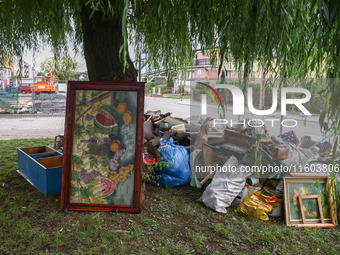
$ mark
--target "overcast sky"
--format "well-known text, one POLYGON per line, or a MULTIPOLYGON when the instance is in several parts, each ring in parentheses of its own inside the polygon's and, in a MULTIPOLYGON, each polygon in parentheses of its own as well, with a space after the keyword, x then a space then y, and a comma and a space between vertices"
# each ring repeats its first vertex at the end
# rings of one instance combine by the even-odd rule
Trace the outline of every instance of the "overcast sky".
MULTIPOLYGON (((27 50, 25 55, 23 59, 35 69, 40 72, 40 64, 47 58, 55 57, 54 56, 50 46, 46 45, 47 46, 42 46, 39 51, 35 53, 35 59, 33 56, 33 51, 31 50, 27 50)), ((83 53, 81 46, 78 46, 78 50, 77 54, 72 50, 69 52, 70 56, 76 60, 78 64, 78 71, 82 72, 87 70, 85 61, 83 53)), ((129 44, 128 48, 130 57, 133 62, 135 59, 135 52, 133 46, 129 44)), ((74 49, 73 48, 70 44, 69 47, 70 49, 74 49)))
MULTIPOLYGON (((49 46, 45 46, 40 49, 40 51, 35 53, 35 59, 33 56, 33 51, 31 50, 27 50, 25 55, 23 59, 35 69, 39 71, 40 71, 40 64, 47 58, 49 58, 54 57, 53 53, 50 47, 49 46)), ((70 56, 76 60, 78 64, 78 71, 86 71, 86 65, 85 60, 83 56, 82 50, 79 50, 77 54, 73 51, 70 52, 70 56)))

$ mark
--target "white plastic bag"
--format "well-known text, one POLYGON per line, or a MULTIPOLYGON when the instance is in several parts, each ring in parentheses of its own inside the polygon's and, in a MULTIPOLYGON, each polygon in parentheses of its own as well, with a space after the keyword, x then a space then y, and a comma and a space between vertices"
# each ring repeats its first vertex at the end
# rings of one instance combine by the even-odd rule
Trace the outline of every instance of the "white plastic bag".
POLYGON ((227 212, 226 208, 229 207, 244 187, 245 185, 246 178, 252 174, 252 172, 241 172, 242 165, 239 164, 237 159, 232 155, 224 165, 222 169, 230 169, 232 168, 236 171, 216 171, 211 183, 207 187, 198 201, 202 202, 208 207, 218 212, 225 213, 227 212))

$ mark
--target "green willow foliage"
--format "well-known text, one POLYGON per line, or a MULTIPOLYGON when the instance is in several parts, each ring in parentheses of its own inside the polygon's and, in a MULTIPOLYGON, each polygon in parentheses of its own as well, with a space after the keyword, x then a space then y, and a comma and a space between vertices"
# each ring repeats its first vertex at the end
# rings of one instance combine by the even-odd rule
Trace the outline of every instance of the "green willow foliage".
POLYGON ((70 40, 79 45, 82 39, 80 12, 83 4, 92 9, 92 13, 89 18, 96 12, 101 13, 103 19, 109 19, 117 15, 122 19, 123 35, 125 42, 122 48, 122 58, 127 47, 128 30, 130 42, 142 42, 143 51, 147 53, 153 66, 184 66, 189 63, 193 54, 193 50, 198 48, 208 50, 213 53, 218 50, 221 56, 227 57, 228 52, 232 54, 236 67, 241 68, 245 64, 245 76, 249 73, 252 63, 256 59, 270 71, 274 72, 283 77, 304 77, 313 72, 318 76, 320 68, 327 68, 327 77, 337 78, 340 72, 339 43, 339 22, 340 16, 339 3, 335 1, 316 0, 312 1, 303 0, 299 1, 291 0, 265 0, 261 1, 253 0, 211 0, 156 0, 152 1, 140 0, 82 0, 67 1, 63 0, 44 1, 40 0, 0 0, 0 51, 3 61, 5 53, 10 52, 18 56, 23 55, 23 51, 28 48, 38 50, 41 45, 50 44, 56 53, 62 53, 70 40))
MULTIPOLYGON (((208 50, 213 57, 218 49, 222 60, 227 59, 230 52, 237 69, 244 68, 244 79, 249 74, 255 59, 269 72, 273 73, 282 78, 298 78, 313 77, 318 78, 322 74, 327 78, 340 78, 340 1, 311 0, 261 0, 230 0, 226 1, 218 0, 207 1, 203 0, 179 0, 165 1, 161 0, 151 1, 136 0, 124 3, 130 8, 127 17, 131 39, 143 43, 143 49, 147 54, 151 63, 156 67, 185 66, 193 56, 193 49, 200 48, 208 50)), ((323 94, 330 95, 330 107, 321 115, 320 122, 322 128, 328 132, 333 132, 336 139, 340 140, 340 88, 338 80, 329 79, 323 94)), ((336 150, 337 143, 333 143, 336 150)))
MULTIPOLYGON (((91 9, 90 19, 94 14, 101 15, 103 19, 120 19, 123 30, 122 35, 124 42, 119 53, 125 66, 128 41, 143 49, 148 56, 150 65, 154 67, 185 67, 191 62, 195 49, 204 49, 214 56, 217 50, 223 60, 228 58, 230 52, 237 69, 245 68, 244 77, 249 74, 254 60, 258 59, 260 64, 270 71, 283 78, 293 77, 297 78, 319 76, 321 70, 326 74, 326 78, 340 78, 340 1, 320 0, 261 0, 156 0, 152 1, 142 0, 75 0, 71 1, 59 0, 44 1, 40 0, 0 0, 0 58, 3 65, 9 52, 22 57, 25 48, 37 50, 43 44, 50 44, 57 55, 67 51, 68 40, 78 44, 82 41, 82 30, 80 16, 81 10, 84 6, 91 9)), ((338 108, 340 104, 340 88, 336 82, 332 80, 324 93, 331 93, 331 106, 326 115, 333 117, 328 119, 340 119, 338 108)), ((326 123, 324 118, 320 120, 324 129, 340 130, 339 122, 326 123)))
POLYGON ((267 69, 271 69, 284 77, 295 76, 301 77, 308 72, 310 67, 307 63, 309 59, 308 50, 311 44, 310 39, 309 19, 310 5, 308 1, 267 1, 247 1, 232 0, 226 1, 181 0, 167 1, 142 1, 136 0, 130 4, 131 15, 130 30, 135 32, 137 41, 143 41, 146 53, 151 57, 155 65, 161 63, 164 67, 176 63, 180 66, 184 65, 195 48, 210 49, 213 56, 217 48, 222 57, 227 57, 228 52, 232 54, 233 60, 239 69, 245 63, 245 77, 249 74, 254 60, 258 58, 262 64, 266 64, 267 69), (272 64, 277 55, 276 66, 272 64))
POLYGON ((74 40, 80 43, 81 33, 79 19, 79 7, 77 3, 72 4, 67 1, 46 1, 32 0, 28 1, 22 0, 1 0, 0 4, 0 49, 1 63, 8 61, 9 53, 22 58, 25 49, 32 49, 36 51, 44 44, 50 44, 57 55, 64 51, 68 40, 74 40))

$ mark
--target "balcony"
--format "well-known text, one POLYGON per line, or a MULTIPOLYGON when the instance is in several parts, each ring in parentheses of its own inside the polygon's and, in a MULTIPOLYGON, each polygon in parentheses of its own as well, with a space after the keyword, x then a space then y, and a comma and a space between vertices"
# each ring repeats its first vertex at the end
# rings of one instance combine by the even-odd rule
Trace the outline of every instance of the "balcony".
POLYGON ((213 60, 209 58, 202 58, 198 59, 194 60, 194 61, 193 65, 196 66, 216 66, 217 64, 217 60, 213 60))

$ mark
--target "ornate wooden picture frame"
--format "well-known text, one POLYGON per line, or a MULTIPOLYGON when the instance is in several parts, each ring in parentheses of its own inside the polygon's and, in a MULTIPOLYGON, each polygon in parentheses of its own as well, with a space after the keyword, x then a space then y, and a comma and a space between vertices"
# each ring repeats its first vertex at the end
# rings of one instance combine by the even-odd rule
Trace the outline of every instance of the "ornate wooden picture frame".
POLYGON ((284 193, 285 215, 286 224, 289 226, 295 226, 299 228, 314 228, 318 227, 323 228, 335 227, 334 215, 330 209, 330 191, 327 190, 327 177, 289 177, 284 179, 284 193), (301 202, 303 198, 305 201, 301 202), (318 185, 314 184, 318 183, 318 185))
POLYGON ((65 139, 62 178, 61 209, 92 211, 101 211, 140 212, 141 204, 141 182, 143 131, 144 97, 144 83, 104 82, 72 82, 68 82, 65 128, 65 139))

